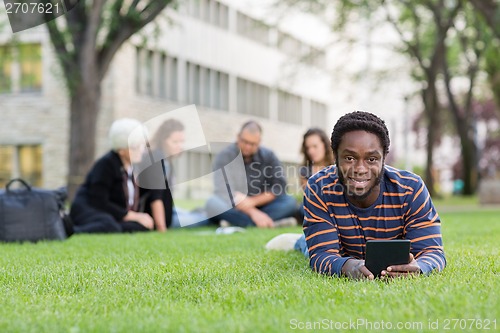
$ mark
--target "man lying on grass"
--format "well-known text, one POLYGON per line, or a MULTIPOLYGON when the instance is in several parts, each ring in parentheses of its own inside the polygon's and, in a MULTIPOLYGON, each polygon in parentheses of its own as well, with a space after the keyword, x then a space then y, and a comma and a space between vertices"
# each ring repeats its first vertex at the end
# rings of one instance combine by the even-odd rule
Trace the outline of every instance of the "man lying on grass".
POLYGON ((345 115, 339 119, 333 130, 331 142, 336 164, 325 168, 309 178, 304 195, 304 207, 305 215, 303 223, 304 235, 286 234, 278 236, 269 242, 266 247, 272 249, 284 249, 293 247, 309 256, 311 268, 318 273, 356 278, 374 279, 374 275, 364 264, 366 241, 371 240, 407 239, 411 241, 410 258, 407 264, 390 266, 381 272, 382 277, 387 278, 421 274, 428 274, 434 270, 441 271, 446 265, 440 228, 440 220, 424 183, 417 175, 385 165, 385 159, 389 151, 390 140, 387 128, 383 120, 370 113, 357 111, 345 115))

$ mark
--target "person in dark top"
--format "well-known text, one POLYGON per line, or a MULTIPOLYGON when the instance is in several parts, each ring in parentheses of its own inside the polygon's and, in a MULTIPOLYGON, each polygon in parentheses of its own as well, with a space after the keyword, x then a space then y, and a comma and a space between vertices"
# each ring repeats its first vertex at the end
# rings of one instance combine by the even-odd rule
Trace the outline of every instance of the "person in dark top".
POLYGON ((310 128, 304 135, 301 150, 303 157, 303 163, 299 170, 301 188, 304 190, 308 180, 311 176, 327 166, 334 164, 333 154, 329 146, 330 145, 328 136, 321 128, 310 128))
MULTIPOLYGON (((329 139, 326 133, 321 128, 311 128, 304 133, 301 151, 303 157, 303 161, 302 165, 299 169, 299 179, 302 190, 305 190, 307 182, 310 177, 324 168, 330 165, 334 164, 333 152, 331 150, 329 146, 329 139)), ((299 217, 302 222, 304 215, 304 207, 301 203, 299 206, 299 217)))
MULTIPOLYGON (((203 226, 209 224, 206 214, 199 210, 195 211, 188 211, 178 207, 174 207, 174 202, 172 197, 176 183, 173 161, 183 153, 185 141, 185 127, 179 120, 172 118, 164 121, 155 132, 150 143, 151 147, 151 151, 144 155, 151 154, 156 162, 149 171, 155 173, 149 176, 153 182, 158 182, 158 179, 162 179, 161 183, 165 183, 165 189, 155 190, 160 193, 165 209, 165 213, 167 224, 161 229, 165 232, 167 228, 203 226)), ((148 161, 152 160, 147 156, 143 156, 144 161, 148 161)))
POLYGON ((132 163, 141 159, 143 148, 140 144, 129 147, 129 136, 133 130, 141 125, 137 120, 126 118, 115 121, 110 127, 109 136, 112 150, 97 160, 86 177, 85 181, 78 190, 70 210, 70 216, 74 224, 75 233, 103 233, 145 231, 152 230, 155 225, 165 225, 165 217, 162 200, 158 192, 139 189, 134 179, 132 169, 132 163), (143 212, 146 204, 151 211, 151 215, 143 212))
POLYGON ((260 125, 254 121, 249 121, 243 125, 238 135, 236 143, 230 145, 216 156, 214 167, 214 171, 225 168, 231 164, 241 152, 244 168, 235 172, 226 174, 231 188, 231 204, 227 207, 228 190, 226 182, 222 178, 214 177, 214 184, 215 195, 208 200, 206 209, 209 215, 214 216, 220 211, 224 211, 213 219, 222 220, 221 225, 225 223, 241 227, 256 226, 260 228, 271 228, 277 226, 297 225, 296 220, 293 216, 297 213, 297 206, 294 198, 286 194, 286 180, 281 163, 272 151, 260 145, 262 130, 260 125))

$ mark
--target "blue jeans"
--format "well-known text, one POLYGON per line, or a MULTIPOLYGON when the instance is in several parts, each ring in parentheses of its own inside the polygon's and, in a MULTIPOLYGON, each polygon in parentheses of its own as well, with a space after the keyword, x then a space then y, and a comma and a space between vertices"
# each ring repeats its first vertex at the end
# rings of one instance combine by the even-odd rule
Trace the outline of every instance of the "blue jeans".
POLYGON ((308 259, 309 257, 309 253, 307 245, 304 234, 302 234, 300 238, 296 241, 294 248, 296 250, 302 252, 308 259))
MULTIPOLYGON (((288 195, 282 195, 277 197, 272 202, 257 208, 265 213, 275 221, 283 218, 295 216, 297 209, 297 205, 295 199, 288 195)), ((231 208, 218 215, 213 219, 218 220, 227 220, 232 225, 242 227, 256 226, 255 224, 248 215, 234 208, 231 208)), ((222 199, 216 196, 212 196, 207 203, 207 211, 210 216, 210 212, 218 212, 223 211, 228 204, 222 199)))
POLYGON ((181 208, 173 208, 172 221, 170 226, 171 228, 188 227, 197 227, 206 226, 210 225, 210 221, 207 219, 207 215, 201 211, 188 211, 181 208))

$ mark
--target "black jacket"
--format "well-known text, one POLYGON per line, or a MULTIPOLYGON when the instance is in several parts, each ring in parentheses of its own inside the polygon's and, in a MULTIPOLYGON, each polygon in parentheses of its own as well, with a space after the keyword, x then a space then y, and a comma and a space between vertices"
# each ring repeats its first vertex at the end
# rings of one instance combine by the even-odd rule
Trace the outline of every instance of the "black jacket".
MULTIPOLYGON (((75 224, 80 224, 80 218, 89 219, 89 210, 102 212, 110 214, 117 221, 122 221, 128 210, 127 200, 124 185, 124 167, 118 154, 114 151, 110 151, 95 162, 95 163, 86 177, 85 181, 78 190, 72 205, 70 214, 75 224)), ((165 215, 167 226, 171 224, 172 208, 172 198, 169 190, 151 190, 140 188, 140 211, 144 211, 151 214, 151 210, 150 205, 152 201, 160 199, 164 202, 165 210, 165 215)))
POLYGON ((81 207, 89 206, 103 212, 111 214, 117 221, 121 221, 128 211, 126 199, 126 195, 123 184, 123 174, 124 170, 123 165, 119 156, 116 152, 111 151, 97 160, 88 174, 84 182, 78 190, 72 205, 71 211, 77 210, 81 207))

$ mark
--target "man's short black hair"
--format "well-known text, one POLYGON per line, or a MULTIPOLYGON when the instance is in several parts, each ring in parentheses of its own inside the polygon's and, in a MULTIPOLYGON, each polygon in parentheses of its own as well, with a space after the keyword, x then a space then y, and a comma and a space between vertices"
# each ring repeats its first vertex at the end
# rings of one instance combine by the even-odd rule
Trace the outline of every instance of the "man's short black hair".
POLYGON ((375 115, 371 113, 360 111, 355 111, 342 116, 335 125, 331 137, 331 146, 336 159, 338 155, 337 152, 343 136, 345 133, 353 131, 361 130, 375 134, 379 139, 383 149, 384 157, 388 154, 390 144, 389 133, 384 121, 375 115))

